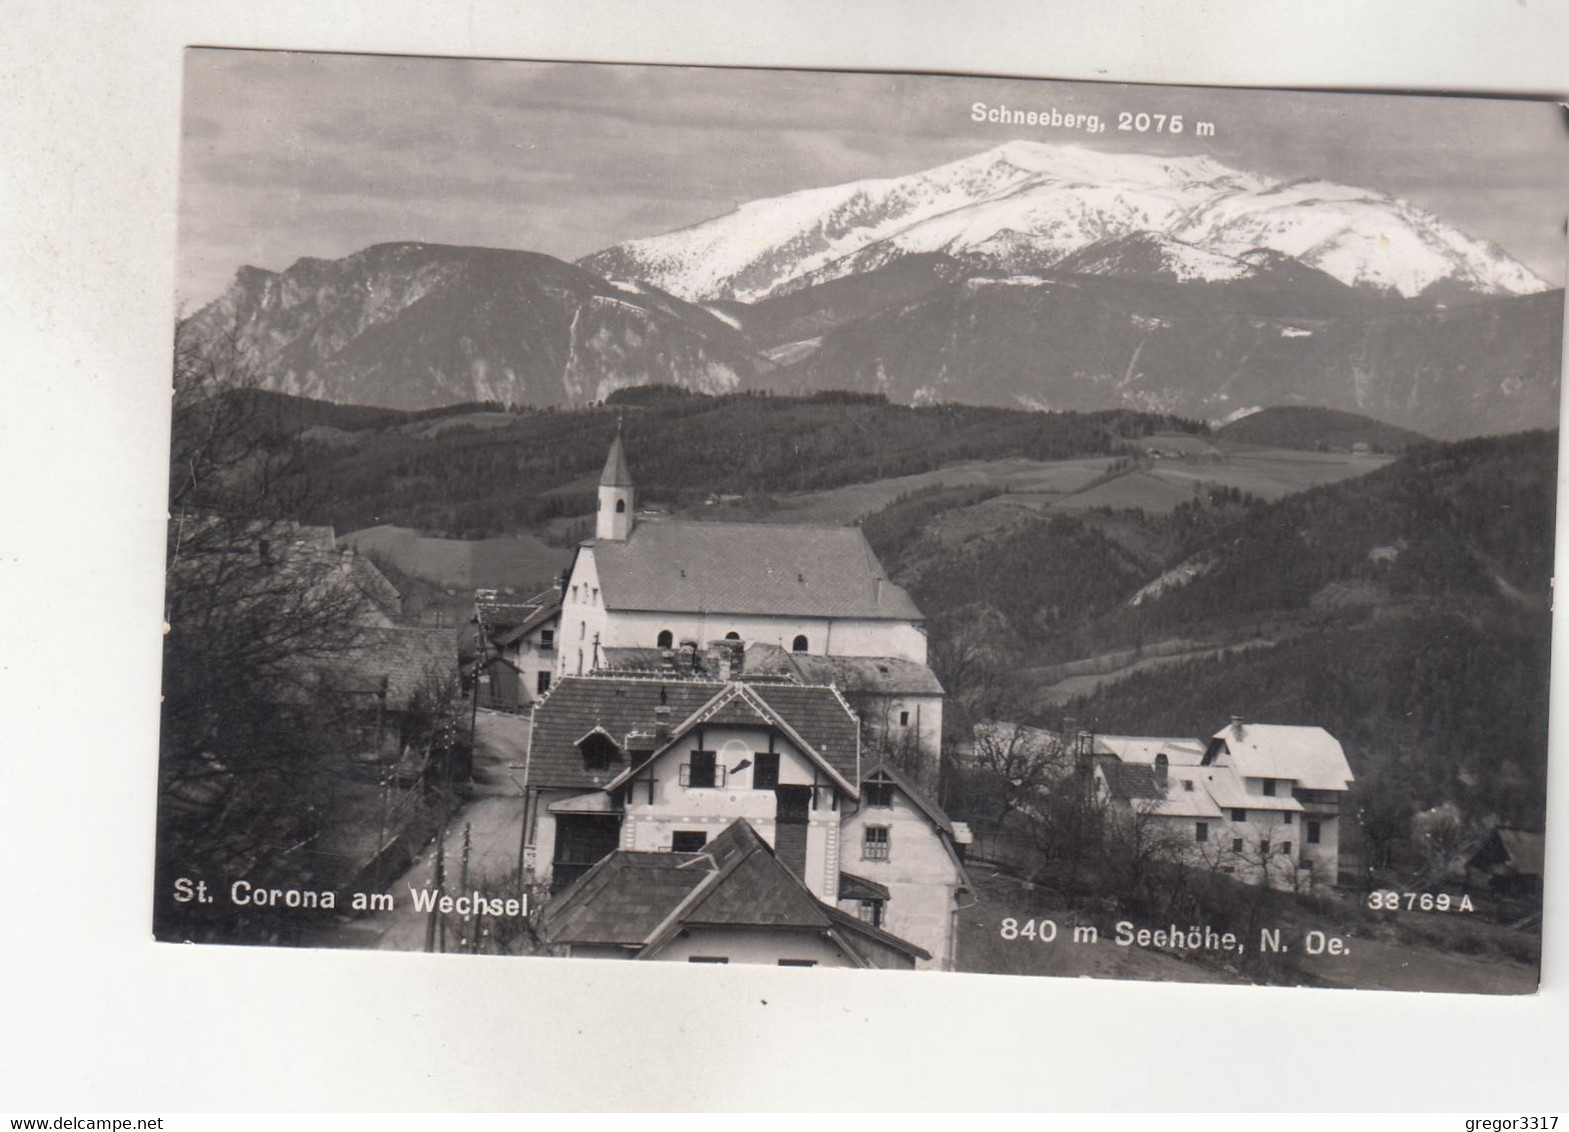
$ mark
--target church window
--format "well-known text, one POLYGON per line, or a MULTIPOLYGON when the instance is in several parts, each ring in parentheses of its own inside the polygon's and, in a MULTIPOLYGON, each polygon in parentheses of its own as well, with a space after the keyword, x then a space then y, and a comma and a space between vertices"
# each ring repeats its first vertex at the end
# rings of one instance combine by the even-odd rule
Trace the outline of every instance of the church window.
POLYGON ((668 649, 673 647, 673 633, 667 629, 659 632, 656 643, 658 648, 663 649, 668 649))
POLYGON ((808 650, 808 638, 805 634, 795 636, 792 646, 792 651, 796 653, 806 653, 808 650))

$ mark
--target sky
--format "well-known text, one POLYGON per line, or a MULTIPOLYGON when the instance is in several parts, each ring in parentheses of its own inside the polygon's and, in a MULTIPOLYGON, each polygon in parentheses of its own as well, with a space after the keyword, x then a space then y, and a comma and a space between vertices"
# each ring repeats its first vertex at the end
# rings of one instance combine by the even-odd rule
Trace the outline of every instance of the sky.
POLYGON ((572 260, 625 239, 657 234, 723 214, 744 201, 857 179, 917 172, 1019 138, 1124 151, 1210 154, 1229 165, 1282 180, 1317 177, 1404 196, 1472 235, 1493 240, 1554 287, 1564 285, 1569 133, 1556 105, 1503 100, 1268 92, 947 76, 600 65, 195 49, 186 52, 181 161, 179 302, 187 314, 218 295, 242 264, 282 271, 300 257, 338 258, 375 243, 403 240, 524 249, 572 260), (1106 132, 973 122, 975 103, 1102 116, 1106 132), (1181 136, 1116 130, 1122 111, 1184 116, 1181 136), (1200 121, 1214 124, 1212 136, 1197 136, 1200 121))

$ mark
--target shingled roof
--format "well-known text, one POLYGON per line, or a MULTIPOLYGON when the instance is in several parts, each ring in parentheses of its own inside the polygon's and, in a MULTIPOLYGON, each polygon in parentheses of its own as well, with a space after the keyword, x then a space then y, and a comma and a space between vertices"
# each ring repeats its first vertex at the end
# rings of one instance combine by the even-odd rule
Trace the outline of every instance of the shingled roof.
POLYGON ((856 657, 796 653, 787 655, 789 662, 805 684, 833 684, 846 693, 864 692, 885 695, 944 695, 944 688, 928 665, 897 657, 856 657))
POLYGON ((710 700, 722 686, 718 682, 570 676, 561 677, 545 698, 534 706, 527 775, 530 786, 584 789, 603 787, 630 765, 624 756, 602 770, 587 770, 576 741, 597 725, 621 743, 629 732, 653 726, 656 707, 663 702, 669 707, 672 723, 682 721, 710 700))
POLYGON ((616 610, 773 615, 919 621, 922 615, 906 591, 890 582, 859 528, 849 527, 657 520, 637 522, 625 541, 590 541, 605 607, 616 610))
POLYGON ((847 924, 845 915, 814 897, 745 819, 737 819, 698 853, 655 853, 621 850, 611 853, 546 907, 540 921, 540 937, 551 944, 618 945, 650 958, 688 926, 735 928, 761 927, 827 934, 857 961, 867 962, 841 934, 848 928, 919 959, 931 956, 914 944, 856 921, 847 924))
POLYGON ((587 732, 599 726, 620 744, 629 732, 653 730, 656 706, 668 705, 672 737, 689 730, 699 710, 713 703, 714 712, 700 720, 775 727, 776 723, 757 710, 760 706, 777 718, 785 731, 794 733, 854 790, 859 768, 859 729, 855 716, 833 689, 785 684, 727 684, 711 681, 594 675, 563 677, 534 709, 528 775, 529 785, 578 789, 603 788, 633 767, 626 756, 613 761, 603 770, 587 770, 576 742, 587 732), (742 694, 720 700, 727 687, 740 689, 742 694))
POLYGON ((1159 800, 1165 796, 1157 784, 1155 773, 1149 765, 1124 763, 1107 758, 1101 761, 1099 768, 1112 798, 1121 801, 1159 800))

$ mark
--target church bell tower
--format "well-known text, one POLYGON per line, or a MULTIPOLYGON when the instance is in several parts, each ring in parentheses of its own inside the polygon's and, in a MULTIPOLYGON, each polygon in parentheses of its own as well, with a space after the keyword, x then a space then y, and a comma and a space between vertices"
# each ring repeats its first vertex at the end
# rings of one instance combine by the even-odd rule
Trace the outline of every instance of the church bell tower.
POLYGON ((634 525, 635 491, 624 450, 619 422, 599 483, 596 535, 598 540, 624 541, 628 538, 634 525))

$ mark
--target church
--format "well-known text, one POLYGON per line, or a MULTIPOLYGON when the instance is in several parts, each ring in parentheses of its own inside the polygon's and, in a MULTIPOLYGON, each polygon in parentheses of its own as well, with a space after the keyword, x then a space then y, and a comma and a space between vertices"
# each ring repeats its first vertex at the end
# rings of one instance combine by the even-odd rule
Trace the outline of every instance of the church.
POLYGON ((596 537, 579 545, 563 589, 556 676, 671 669, 728 641, 735 672, 793 676, 805 683, 831 683, 844 694, 880 746, 910 753, 905 765, 922 764, 921 784, 934 787, 942 727, 943 689, 927 665, 927 639, 920 610, 904 590, 890 581, 859 527, 852 526, 704 522, 638 516, 635 483, 618 429, 599 480, 596 537))

